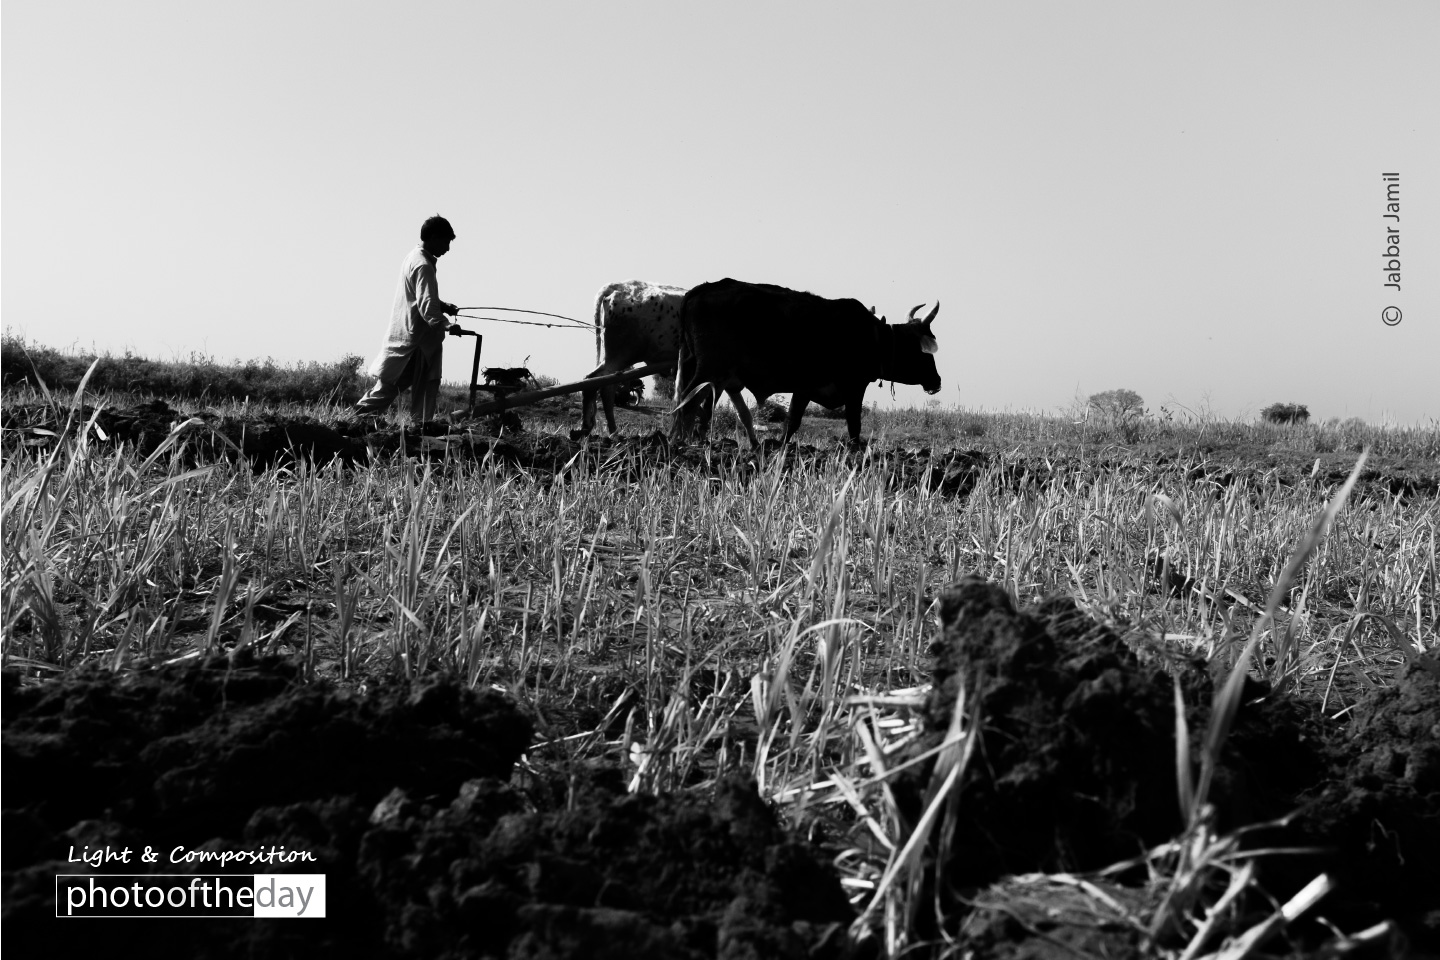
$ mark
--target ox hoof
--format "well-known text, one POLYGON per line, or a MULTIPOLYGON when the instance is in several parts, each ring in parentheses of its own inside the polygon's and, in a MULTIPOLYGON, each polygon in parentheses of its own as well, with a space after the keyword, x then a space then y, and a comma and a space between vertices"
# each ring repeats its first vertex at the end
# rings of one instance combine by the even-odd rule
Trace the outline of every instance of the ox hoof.
POLYGON ((577 441, 588 438, 591 434, 591 430, 579 429, 572 429, 569 433, 570 439, 573 441, 577 441))

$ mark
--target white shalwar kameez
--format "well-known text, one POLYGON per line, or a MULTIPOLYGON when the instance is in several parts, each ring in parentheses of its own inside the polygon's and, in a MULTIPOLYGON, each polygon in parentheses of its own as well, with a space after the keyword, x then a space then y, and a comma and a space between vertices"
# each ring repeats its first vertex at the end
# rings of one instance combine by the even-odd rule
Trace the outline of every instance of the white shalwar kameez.
POLYGON ((445 315, 457 313, 457 307, 439 300, 436 270, 437 258, 426 253, 422 243, 412 250, 404 261, 392 308, 391 321, 379 354, 367 372, 377 378, 375 385, 358 403, 356 409, 358 414, 379 414, 388 409, 403 388, 410 386, 412 421, 421 422, 433 419, 438 401, 443 345, 451 322, 445 315))

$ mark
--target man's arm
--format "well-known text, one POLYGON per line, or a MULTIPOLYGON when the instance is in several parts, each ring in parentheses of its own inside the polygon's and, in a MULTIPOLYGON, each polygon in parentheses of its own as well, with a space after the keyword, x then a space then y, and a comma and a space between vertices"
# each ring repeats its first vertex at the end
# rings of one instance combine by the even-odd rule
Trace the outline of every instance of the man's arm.
POLYGON ((444 314, 455 311, 453 305, 440 301, 438 294, 438 286, 435 265, 428 263, 421 265, 416 282, 416 303, 418 312, 427 324, 436 330, 447 331, 451 324, 444 314))
MULTIPOLYGON (((458 316, 460 308, 453 304, 443 304, 445 314, 458 320, 458 316)), ((464 333, 464 329, 459 324, 447 320, 449 334, 454 335, 460 335, 464 333)))

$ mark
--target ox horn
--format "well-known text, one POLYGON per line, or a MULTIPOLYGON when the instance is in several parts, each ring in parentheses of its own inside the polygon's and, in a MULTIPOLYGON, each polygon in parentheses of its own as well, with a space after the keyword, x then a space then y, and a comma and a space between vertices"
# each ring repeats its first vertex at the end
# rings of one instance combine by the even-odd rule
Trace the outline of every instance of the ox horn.
POLYGON ((916 322, 916 315, 920 309, 921 309, 926 305, 922 303, 915 306, 909 311, 908 318, 910 322, 916 322))
POLYGON ((927 325, 931 323, 938 313, 940 306, 939 300, 937 301, 934 307, 925 319, 924 323, 927 325))

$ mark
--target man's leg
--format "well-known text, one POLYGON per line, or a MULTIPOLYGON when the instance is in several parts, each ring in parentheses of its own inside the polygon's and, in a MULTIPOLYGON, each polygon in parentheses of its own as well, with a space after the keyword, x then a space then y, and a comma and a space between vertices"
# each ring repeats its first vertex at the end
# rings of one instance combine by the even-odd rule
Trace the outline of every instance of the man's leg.
POLYGON ((397 378, 389 383, 378 378, 375 384, 357 404, 355 412, 357 416, 378 416, 384 413, 393 403, 403 389, 411 384, 415 371, 415 356, 411 356, 397 378))
POLYGON ((414 356, 414 375, 411 387, 411 414, 412 422, 417 425, 435 419, 438 403, 438 395, 441 377, 441 349, 437 348, 432 354, 426 355, 417 350, 414 356))
POLYGON ((425 382, 423 392, 423 418, 422 422, 429 422, 436 418, 438 410, 438 396, 441 383, 439 377, 425 382))
POLYGON ((384 413, 393 403, 400 391, 396 385, 377 379, 375 383, 370 389, 356 404, 355 410, 356 416, 378 416, 384 413))

